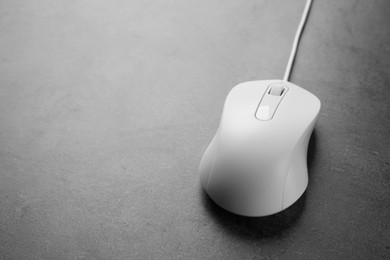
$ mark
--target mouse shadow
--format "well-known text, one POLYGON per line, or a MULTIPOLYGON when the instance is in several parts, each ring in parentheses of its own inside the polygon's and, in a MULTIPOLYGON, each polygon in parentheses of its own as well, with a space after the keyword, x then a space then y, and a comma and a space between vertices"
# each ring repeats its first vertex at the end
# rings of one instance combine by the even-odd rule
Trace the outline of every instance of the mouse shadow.
POLYGON ((205 191, 201 188, 202 203, 211 217, 217 222, 221 224, 230 234, 245 239, 260 239, 280 237, 284 232, 294 226, 297 221, 304 210, 306 197, 306 192, 290 207, 278 213, 269 216, 261 217, 248 217, 235 214, 225 210, 219 206, 209 197, 205 191))
POLYGON ((309 176, 309 178, 313 171, 311 171, 314 166, 316 161, 315 158, 317 147, 316 148, 317 139, 316 130, 314 129, 310 138, 308 146, 307 157, 307 163, 309 176))
MULTIPOLYGON (((229 233, 242 239, 256 240, 261 239, 270 239, 280 237, 282 234, 296 225, 298 220, 304 211, 306 199, 306 192, 292 205, 286 209, 278 213, 269 216, 261 217, 250 217, 242 216, 226 211, 215 203, 207 194, 202 187, 200 187, 203 206, 204 206, 209 214, 214 220, 222 225, 229 233)), ((315 161, 316 139, 316 135, 314 131, 309 142, 308 151, 308 155, 307 159, 309 172, 315 161)))

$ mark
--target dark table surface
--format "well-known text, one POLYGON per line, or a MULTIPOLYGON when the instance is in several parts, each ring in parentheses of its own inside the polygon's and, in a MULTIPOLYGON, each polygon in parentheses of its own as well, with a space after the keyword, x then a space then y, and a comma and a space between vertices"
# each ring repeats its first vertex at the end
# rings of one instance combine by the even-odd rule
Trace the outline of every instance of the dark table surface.
POLYGON ((245 218, 228 213, 214 204, 201 189, 197 172, 201 156, 217 129, 225 97, 231 88, 240 82, 261 79, 280 79, 284 72, 293 38, 306 1, 52 1, 0 1, 0 259, 156 259, 367 259, 390 258, 390 15, 390 0, 315 1, 302 40, 291 81, 315 94, 322 102, 322 110, 308 149, 309 185, 303 197, 290 208, 280 214, 263 218, 245 218))

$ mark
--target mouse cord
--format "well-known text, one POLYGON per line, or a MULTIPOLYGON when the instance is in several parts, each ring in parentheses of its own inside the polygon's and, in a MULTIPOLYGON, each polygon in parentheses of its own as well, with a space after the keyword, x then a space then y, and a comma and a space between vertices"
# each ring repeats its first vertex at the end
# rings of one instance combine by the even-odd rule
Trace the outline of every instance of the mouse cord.
POLYGON ((295 58, 297 50, 302 33, 304 27, 309 13, 312 1, 313 0, 307 0, 306 3, 303 14, 302 16, 297 30, 295 36, 293 43, 292 49, 290 55, 286 69, 283 80, 283 84, 284 83, 288 82, 291 72, 293 63, 294 63, 295 58))

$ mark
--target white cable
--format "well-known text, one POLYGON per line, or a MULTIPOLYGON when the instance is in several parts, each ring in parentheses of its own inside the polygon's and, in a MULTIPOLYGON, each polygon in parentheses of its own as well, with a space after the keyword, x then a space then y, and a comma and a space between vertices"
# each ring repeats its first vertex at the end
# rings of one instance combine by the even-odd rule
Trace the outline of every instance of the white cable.
POLYGON ((300 23, 296 32, 292 48, 288 62, 284 76, 283 80, 283 84, 284 83, 288 82, 293 64, 295 59, 296 54, 299 43, 300 38, 302 34, 303 29, 306 22, 307 18, 312 2, 312 0, 307 0, 306 3, 300 22, 300 23))

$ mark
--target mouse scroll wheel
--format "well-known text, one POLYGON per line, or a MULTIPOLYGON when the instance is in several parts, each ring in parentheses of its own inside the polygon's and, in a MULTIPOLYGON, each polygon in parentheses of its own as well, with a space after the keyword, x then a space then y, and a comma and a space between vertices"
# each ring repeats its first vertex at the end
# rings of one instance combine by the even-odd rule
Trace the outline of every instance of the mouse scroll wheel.
POLYGON ((273 85, 270 89, 269 94, 272 95, 277 96, 281 96, 284 90, 284 88, 282 84, 277 84, 273 85))

